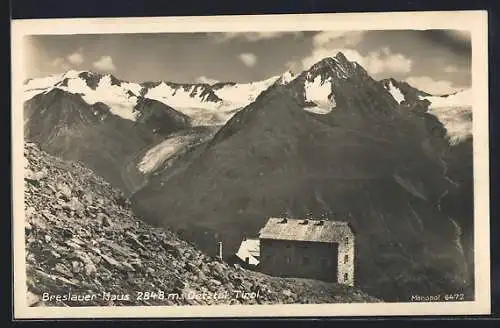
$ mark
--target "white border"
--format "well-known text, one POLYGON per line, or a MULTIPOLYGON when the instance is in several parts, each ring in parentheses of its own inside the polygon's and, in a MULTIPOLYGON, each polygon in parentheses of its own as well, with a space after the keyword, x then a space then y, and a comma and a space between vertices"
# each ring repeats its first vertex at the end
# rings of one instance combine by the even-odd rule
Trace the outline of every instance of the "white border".
POLYGON ((12 20, 12 110, 13 194, 14 280, 14 318, 82 318, 153 317, 169 318, 176 317, 209 317, 340 316, 356 316, 490 314, 489 195, 488 90, 487 11, 447 11, 443 12, 410 12, 331 14, 185 17, 70 19, 12 20), (187 32, 283 31, 340 30, 381 30, 385 29, 447 29, 470 30, 472 40, 472 83, 474 99, 473 130, 475 194, 474 242, 475 252, 475 284, 476 298, 475 302, 409 303, 331 304, 311 305, 239 305, 223 306, 127 307, 29 308, 26 303, 26 274, 25 269, 23 167, 23 124, 22 83, 24 79, 22 37, 26 35, 45 34, 86 34, 127 33, 187 32))

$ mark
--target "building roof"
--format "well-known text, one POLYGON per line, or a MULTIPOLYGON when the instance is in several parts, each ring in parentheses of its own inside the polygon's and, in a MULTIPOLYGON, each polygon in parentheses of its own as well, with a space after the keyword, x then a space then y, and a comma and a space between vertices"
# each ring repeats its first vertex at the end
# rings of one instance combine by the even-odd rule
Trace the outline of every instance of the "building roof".
POLYGON ((249 264, 254 265, 258 265, 259 263, 260 249, 260 240, 258 239, 247 239, 243 240, 236 255, 237 257, 246 262, 246 258, 249 258, 249 264))
POLYGON ((347 222, 341 221, 302 219, 269 218, 265 226, 260 231, 259 239, 266 239, 285 240, 298 241, 329 242, 339 242, 344 238, 352 233, 352 230, 347 222))

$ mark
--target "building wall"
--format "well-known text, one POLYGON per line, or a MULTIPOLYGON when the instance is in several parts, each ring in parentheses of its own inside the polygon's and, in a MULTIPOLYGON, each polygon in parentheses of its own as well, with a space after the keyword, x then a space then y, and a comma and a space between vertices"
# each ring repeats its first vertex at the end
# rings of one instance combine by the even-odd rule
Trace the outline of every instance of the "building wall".
POLYGON ((261 239, 260 244, 260 271, 275 276, 291 277, 310 278, 336 282, 348 285, 353 287, 355 279, 354 272, 354 248, 355 242, 353 233, 345 237, 347 237, 337 243, 326 243, 299 241, 285 241, 279 240, 261 239))
POLYGON ((278 276, 291 277, 312 278, 331 281, 336 281, 337 277, 336 273, 337 269, 338 261, 336 257, 338 245, 334 243, 316 243, 300 241, 286 241, 262 239, 260 245, 261 271, 268 274, 278 276))
POLYGON ((350 286, 354 286, 355 278, 355 273, 354 269, 355 265, 355 235, 351 232, 345 236, 344 236, 343 240, 339 240, 339 248, 338 267, 339 269, 338 282, 350 286))

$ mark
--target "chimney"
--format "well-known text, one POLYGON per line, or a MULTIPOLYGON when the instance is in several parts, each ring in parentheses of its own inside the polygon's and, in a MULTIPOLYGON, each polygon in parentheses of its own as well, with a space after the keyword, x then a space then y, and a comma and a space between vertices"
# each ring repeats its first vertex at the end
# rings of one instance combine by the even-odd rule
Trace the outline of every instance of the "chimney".
POLYGON ((282 224, 288 223, 287 222, 287 218, 283 218, 278 222, 282 224))

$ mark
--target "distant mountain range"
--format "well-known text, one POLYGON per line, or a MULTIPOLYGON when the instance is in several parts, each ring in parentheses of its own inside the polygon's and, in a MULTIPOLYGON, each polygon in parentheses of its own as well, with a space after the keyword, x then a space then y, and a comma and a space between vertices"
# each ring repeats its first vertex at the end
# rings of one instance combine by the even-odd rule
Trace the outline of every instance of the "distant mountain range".
POLYGON ((71 71, 63 75, 25 81, 25 137, 36 142, 47 152, 64 158, 81 161, 130 195, 135 212, 146 222, 175 228, 184 238, 194 241, 207 253, 214 254, 218 241, 223 241, 226 254, 231 254, 244 236, 255 234, 269 216, 287 215, 293 217, 328 215, 331 219, 349 221, 357 232, 357 284, 370 294, 383 299, 406 301, 411 294, 427 295, 461 289, 470 296, 473 291, 473 231, 471 101, 470 90, 447 96, 430 95, 395 79, 375 81, 363 67, 340 54, 324 59, 296 76, 288 72, 265 80, 252 83, 181 84, 163 81, 136 83, 122 81, 111 75, 71 71))
POLYGON ((45 94, 55 89, 65 91, 69 93, 80 95, 85 102, 91 105, 99 102, 107 105, 113 114, 128 120, 136 121, 139 111, 135 110, 140 99, 149 99, 158 101, 170 107, 176 108, 180 112, 189 116, 193 125, 217 125, 224 124, 236 109, 244 107, 253 101, 264 90, 274 84, 287 83, 292 77, 292 72, 285 72, 281 75, 271 77, 265 80, 248 83, 236 83, 232 82, 208 84, 184 84, 165 81, 147 82, 139 83, 123 81, 110 74, 102 74, 93 72, 72 70, 60 75, 55 75, 43 78, 25 80, 25 100, 29 99, 38 94, 45 94))
MULTIPOLYGON (((107 105, 112 113, 122 118, 135 121, 139 112, 135 109, 140 99, 147 99, 156 100, 183 113, 189 117, 193 125, 220 125, 226 123, 235 112, 254 101, 261 92, 276 84, 288 84, 297 77, 290 71, 263 80, 248 83, 220 82, 212 84, 200 83, 191 84, 162 81, 140 83, 123 81, 110 74, 103 74, 87 71, 78 71, 72 70, 63 74, 26 80, 24 84, 25 101, 39 94, 45 94, 55 89, 82 96, 83 100, 90 105, 101 103, 107 105)), ((471 134, 467 118, 460 121, 450 119, 456 112, 447 110, 451 108, 460 108, 464 111, 463 115, 470 115, 471 90, 465 90, 449 95, 432 95, 417 89, 404 82, 390 78, 380 81, 398 103, 413 103, 419 100, 429 100, 431 112, 443 122, 449 131, 450 136, 454 141, 464 139, 471 134)), ((304 109, 314 112, 322 113, 336 106, 330 106, 332 101, 329 97, 332 91, 328 81, 316 79, 303 86, 306 88, 305 100, 311 104, 304 109)), ((310 70, 325 69, 328 65, 320 64, 313 65, 310 70)), ((338 71, 336 77, 341 77, 344 72, 338 71)), ((325 62, 330 62, 335 59, 327 58, 325 62)))

